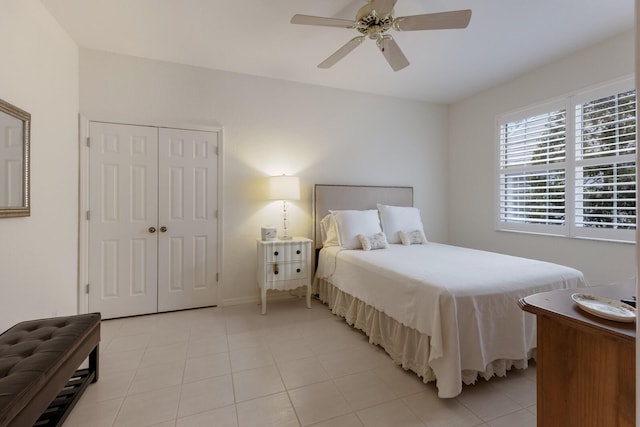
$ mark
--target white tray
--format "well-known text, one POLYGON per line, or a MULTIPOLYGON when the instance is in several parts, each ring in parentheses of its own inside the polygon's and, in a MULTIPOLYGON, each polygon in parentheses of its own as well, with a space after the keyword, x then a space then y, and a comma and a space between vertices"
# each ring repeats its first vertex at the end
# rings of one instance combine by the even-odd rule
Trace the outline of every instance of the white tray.
POLYGON ((616 300, 606 298, 589 294, 575 293, 571 297, 578 306, 584 310, 594 315, 610 320, 622 322, 633 322, 636 318, 636 309, 629 305, 616 300))

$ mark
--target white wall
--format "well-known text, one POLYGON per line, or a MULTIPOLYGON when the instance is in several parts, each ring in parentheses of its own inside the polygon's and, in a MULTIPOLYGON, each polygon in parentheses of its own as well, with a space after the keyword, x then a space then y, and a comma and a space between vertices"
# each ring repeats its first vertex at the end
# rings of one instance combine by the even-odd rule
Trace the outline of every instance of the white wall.
POLYGON ((118 116, 124 120, 151 124, 190 123, 201 125, 222 125, 224 130, 224 186, 223 211, 224 277, 222 297, 227 303, 256 300, 256 240, 261 225, 280 224, 281 203, 265 200, 265 177, 284 173, 301 177, 302 199, 290 208, 289 226, 294 235, 311 236, 312 187, 314 183, 331 183, 386 185, 410 185, 415 187, 415 205, 421 208, 428 236, 435 241, 445 242, 447 238, 447 194, 442 185, 446 177, 446 108, 441 106, 217 71, 82 49, 80 53, 80 104, 82 113, 90 118, 118 116))
POLYGON ((495 118, 499 114, 511 111, 626 75, 634 73, 634 33, 629 32, 551 64, 547 65, 518 78, 451 105, 449 111, 449 233, 450 243, 561 263, 582 270, 592 285, 609 283, 629 278, 635 274, 635 246, 630 244, 610 243, 494 231, 496 142, 495 137, 495 118))
POLYGON ((31 173, 31 217, 0 219, 0 332, 22 320, 77 313, 77 237, 78 151, 77 146, 78 82, 78 48, 37 0, 2 0, 0 6, 0 98, 30 113, 32 118, 31 173))

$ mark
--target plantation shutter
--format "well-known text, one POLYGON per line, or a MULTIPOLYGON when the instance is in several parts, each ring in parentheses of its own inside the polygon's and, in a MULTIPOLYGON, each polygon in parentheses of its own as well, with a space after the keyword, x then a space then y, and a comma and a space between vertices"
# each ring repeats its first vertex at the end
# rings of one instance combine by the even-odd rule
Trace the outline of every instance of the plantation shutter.
POLYGON ((564 225, 565 221, 566 163, 566 109, 562 108, 522 118, 505 118, 499 127, 499 222, 519 224, 525 227, 534 227, 538 225, 564 225))
POLYGON ((636 166, 635 162, 636 144, 636 92, 632 90, 577 103, 575 107, 576 123, 576 165, 575 174, 576 232, 579 236, 581 228, 597 228, 631 230, 635 229, 636 219, 636 166))

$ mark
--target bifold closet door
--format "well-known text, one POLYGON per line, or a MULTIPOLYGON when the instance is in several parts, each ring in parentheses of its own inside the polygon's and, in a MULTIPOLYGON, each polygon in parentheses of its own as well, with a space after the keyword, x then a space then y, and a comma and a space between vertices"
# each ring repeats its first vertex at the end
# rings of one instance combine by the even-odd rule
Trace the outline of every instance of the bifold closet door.
POLYGON ((89 310, 101 312, 104 319, 157 312, 157 261, 158 245, 157 222, 157 194, 158 135, 157 128, 94 122, 90 122, 89 173, 89 242, 88 246, 89 310))
POLYGON ((159 194, 159 217, 158 288, 158 311, 166 311, 216 305, 217 291, 217 200, 217 163, 218 133, 175 129, 159 128, 159 166, 158 170, 159 194))
POLYGON ((88 246, 89 310, 101 312, 104 319, 217 305, 217 194, 219 133, 95 122, 89 122, 89 175, 89 242, 88 246))

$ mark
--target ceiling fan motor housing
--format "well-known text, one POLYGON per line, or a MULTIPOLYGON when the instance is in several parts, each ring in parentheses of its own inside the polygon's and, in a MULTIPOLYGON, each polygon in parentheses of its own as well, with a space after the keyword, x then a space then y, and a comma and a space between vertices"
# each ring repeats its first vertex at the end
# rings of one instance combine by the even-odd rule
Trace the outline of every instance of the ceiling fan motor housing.
POLYGON ((354 26, 356 30, 372 39, 378 39, 381 35, 392 27, 394 19, 390 13, 380 17, 374 10, 367 15, 360 18, 359 20, 355 22, 354 26))

